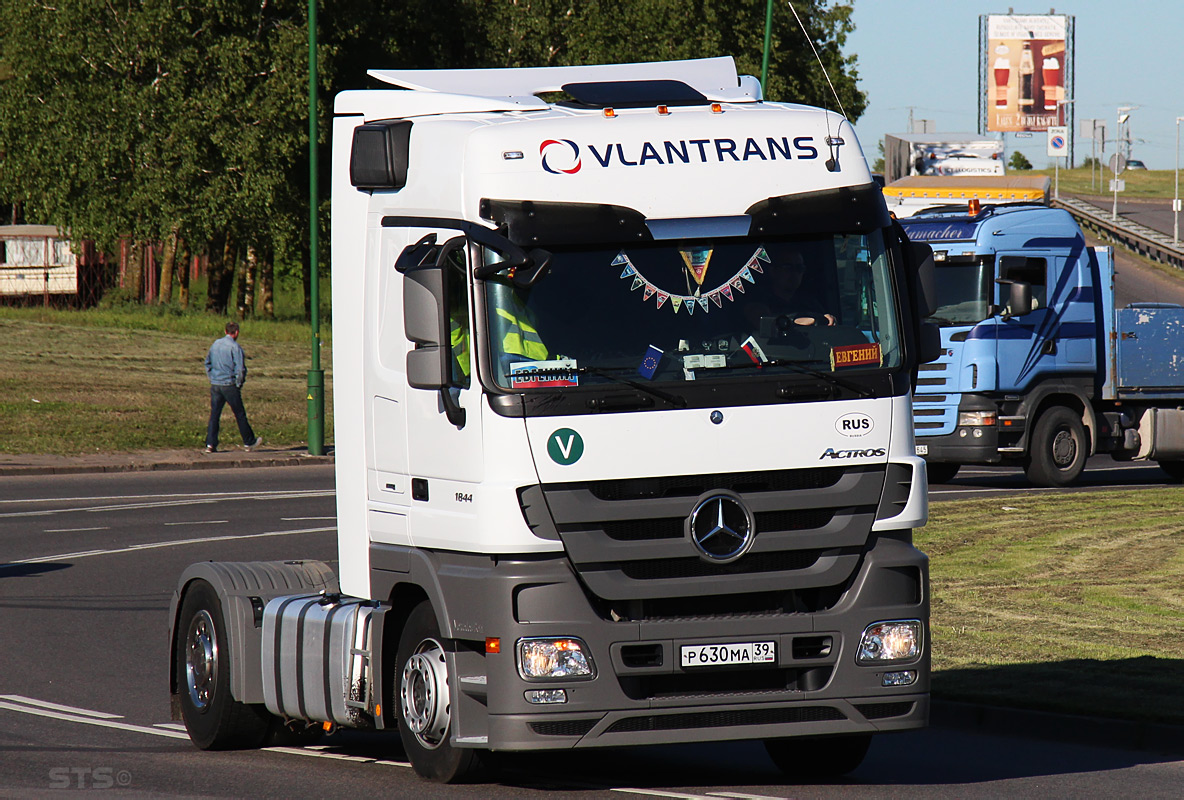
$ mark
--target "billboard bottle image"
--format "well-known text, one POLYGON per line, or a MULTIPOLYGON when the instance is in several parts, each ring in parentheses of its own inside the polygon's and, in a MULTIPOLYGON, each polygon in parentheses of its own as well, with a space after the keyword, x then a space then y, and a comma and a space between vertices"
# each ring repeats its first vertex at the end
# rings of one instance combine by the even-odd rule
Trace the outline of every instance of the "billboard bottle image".
POLYGON ((1008 102, 1007 97, 1009 78, 1010 80, 1010 64, 1007 58, 1001 56, 996 59, 993 67, 995 108, 1000 109, 1006 108, 1008 102))
POLYGON ((1044 110, 1054 110, 1060 97, 1061 77, 1061 65, 1056 57, 1048 57, 1043 60, 1042 69, 1044 100, 1044 110))
POLYGON ((1031 110, 1034 103, 1033 94, 1034 61, 1029 42, 1024 42, 1019 65, 1020 84, 1019 105, 1021 109, 1031 110))

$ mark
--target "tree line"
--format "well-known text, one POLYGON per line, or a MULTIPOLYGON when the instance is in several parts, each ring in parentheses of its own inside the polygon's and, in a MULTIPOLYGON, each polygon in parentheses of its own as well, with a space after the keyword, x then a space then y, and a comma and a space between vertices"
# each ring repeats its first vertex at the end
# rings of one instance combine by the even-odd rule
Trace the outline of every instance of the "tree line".
MULTIPOLYGON (((149 247, 160 265, 156 301, 171 302, 175 278, 187 298, 187 259, 200 253, 209 262, 206 309, 224 314, 232 304, 247 314, 268 315, 274 277, 302 277, 308 313, 308 86, 307 3, 293 0, 66 0, 0 0, 0 198, 12 222, 54 224, 76 241, 87 239, 109 253, 131 244, 125 284, 135 300, 143 297, 144 258, 149 247)), ((384 4, 340 0, 318 6, 318 108, 323 186, 328 186, 328 135, 333 96, 339 91, 370 86, 369 68, 477 68, 631 62, 734 55, 742 73, 760 75, 766 4, 763 0, 410 0, 384 4)), ((766 98, 835 107, 833 96, 803 32, 786 4, 778 2, 775 14, 766 98)), ((850 119, 858 119, 867 101, 857 86, 857 58, 842 51, 852 24, 850 4, 822 0, 793 0, 850 119)), ((321 200, 320 218, 327 227, 327 200, 321 200)), ((318 237, 327 248, 327 228, 318 237)))

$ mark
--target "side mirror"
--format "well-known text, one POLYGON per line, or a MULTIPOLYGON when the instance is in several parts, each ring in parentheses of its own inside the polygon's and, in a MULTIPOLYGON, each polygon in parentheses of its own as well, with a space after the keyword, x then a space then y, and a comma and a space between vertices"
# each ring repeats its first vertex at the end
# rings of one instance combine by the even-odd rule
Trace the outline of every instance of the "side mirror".
POLYGON ((937 360, 942 354, 942 348, 940 332, 940 328, 937 324, 930 322, 923 322, 920 331, 919 354, 919 363, 930 363, 937 360))
POLYGON ((448 266, 448 254, 467 245, 465 237, 457 237, 439 246, 434 245, 435 239, 432 235, 405 249, 395 265, 404 275, 404 321, 405 335, 416 347, 406 355, 407 384, 413 388, 439 391, 443 407, 449 422, 461 428, 465 425, 466 412, 457 402, 451 391, 452 373, 451 322, 448 317, 448 301, 453 277, 448 266))
POLYGON ((1000 285, 1009 285, 1007 308, 1002 311, 1005 318, 1023 316, 1033 310, 1031 286, 1028 282, 997 279, 996 283, 1000 285))
POLYGON ((932 247, 926 243, 909 241, 908 246, 909 259, 915 267, 917 275, 917 295, 916 301, 919 317, 924 318, 930 315, 937 309, 936 270, 932 247))

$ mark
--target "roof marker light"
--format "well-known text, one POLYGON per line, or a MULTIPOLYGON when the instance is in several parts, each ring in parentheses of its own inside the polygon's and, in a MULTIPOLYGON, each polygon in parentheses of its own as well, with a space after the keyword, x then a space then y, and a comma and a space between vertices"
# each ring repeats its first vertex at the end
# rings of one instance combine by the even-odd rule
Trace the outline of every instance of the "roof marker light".
POLYGON ((658 105, 656 108, 657 114, 663 116, 671 114, 669 107, 666 105, 658 105))
POLYGON ((717 113, 715 114, 723 113, 723 109, 721 103, 712 103, 710 107, 712 113, 717 113))
POLYGON ((606 118, 613 118, 617 116, 616 110, 610 107, 603 108, 603 116, 606 118))

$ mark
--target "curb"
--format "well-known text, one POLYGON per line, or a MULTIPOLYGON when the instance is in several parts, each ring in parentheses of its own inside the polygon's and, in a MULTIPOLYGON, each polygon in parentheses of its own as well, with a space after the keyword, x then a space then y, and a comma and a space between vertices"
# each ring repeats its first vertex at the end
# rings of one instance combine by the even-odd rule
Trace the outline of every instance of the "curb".
POLYGON ((1184 726, 1111 719, 932 699, 930 709, 930 726, 1083 745, 1101 746, 1177 755, 1184 754, 1184 726))
POLYGON ((90 462, 63 457, 28 457, 31 461, 40 463, 0 463, 0 476, 27 476, 194 470, 333 465, 334 459, 333 455, 311 456, 306 453, 283 453, 254 455, 236 454, 229 458, 219 457, 223 454, 210 454, 198 453, 192 458, 142 460, 132 457, 120 460, 114 457, 100 461, 90 462))

